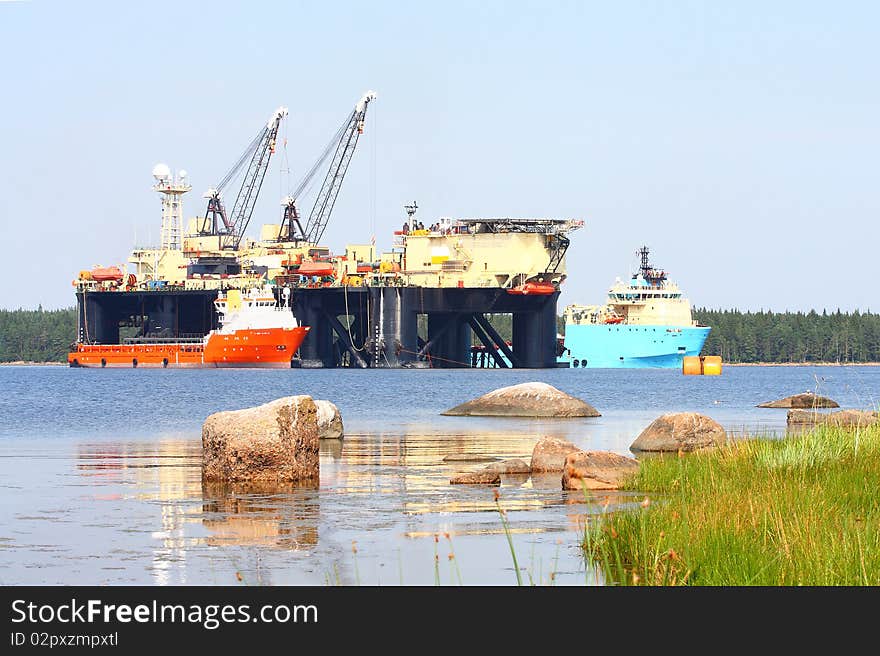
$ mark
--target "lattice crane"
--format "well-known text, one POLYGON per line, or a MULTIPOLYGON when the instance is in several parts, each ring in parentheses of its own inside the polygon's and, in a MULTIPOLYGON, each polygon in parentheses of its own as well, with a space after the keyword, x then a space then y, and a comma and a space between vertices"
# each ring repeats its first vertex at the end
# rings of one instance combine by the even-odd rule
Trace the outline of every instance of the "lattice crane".
POLYGON ((279 107, 245 150, 232 168, 215 188, 209 189, 203 196, 208 199, 207 209, 199 231, 203 235, 219 235, 221 249, 237 250, 249 223, 266 174, 271 156, 275 151, 276 140, 281 121, 288 113, 287 107, 279 107), (247 168, 230 214, 227 214, 222 198, 222 193, 225 186, 238 177, 246 163, 247 168))
POLYGON ((359 136, 363 133, 365 117, 369 103, 377 97, 374 91, 368 91, 360 99, 319 158, 299 184, 295 191, 283 199, 282 204, 285 208, 280 231, 280 239, 287 241, 303 241, 314 244, 319 242, 327 226, 341 186, 357 144, 359 136), (333 153, 329 167, 306 224, 302 226, 296 206, 296 202, 323 163, 333 153))

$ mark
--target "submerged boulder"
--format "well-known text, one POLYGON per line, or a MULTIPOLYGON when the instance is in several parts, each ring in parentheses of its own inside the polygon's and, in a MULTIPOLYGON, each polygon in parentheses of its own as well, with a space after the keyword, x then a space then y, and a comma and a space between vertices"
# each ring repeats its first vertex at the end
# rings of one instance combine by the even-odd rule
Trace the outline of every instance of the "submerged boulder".
POLYGON ((524 417, 597 417, 601 414, 591 405, 543 382, 530 382, 497 389, 482 396, 454 407, 441 414, 449 416, 501 416, 524 417))
POLYGON ((622 481, 638 472, 639 462, 635 459, 604 451, 580 451, 568 454, 565 459, 562 480, 562 489, 567 490, 612 490, 617 489, 622 481))
POLYGON ((442 458, 443 462, 491 462, 498 459, 493 456, 478 454, 474 454, 462 453, 460 454, 449 454, 442 458))
POLYGON ((816 426, 861 427, 872 426, 880 421, 880 413, 873 411, 854 410, 850 409, 836 411, 828 413, 821 413, 809 410, 792 409, 787 414, 787 425, 809 427, 816 426))
POLYGON ((486 466, 484 469, 488 471, 496 472, 500 474, 527 474, 531 472, 530 464, 521 459, 508 459, 499 462, 495 462, 486 466))
POLYGON ((566 456, 571 453, 581 451, 577 446, 565 439, 554 437, 542 437, 534 447, 531 460, 530 469, 531 473, 554 472, 559 472, 563 470, 566 456))
POLYGON ((723 445, 726 440, 726 433, 723 427, 713 419, 697 413, 686 412, 665 414, 655 420, 643 430, 629 448, 634 451, 671 452, 683 451, 688 452, 704 448, 723 445))
POLYGON ((800 409, 823 408, 838 408, 839 404, 830 398, 824 397, 808 391, 803 393, 797 394, 773 401, 760 404, 756 407, 763 408, 793 408, 800 409))
POLYGON ((312 398, 304 395, 284 397, 258 407, 214 413, 205 420, 202 430, 203 460, 203 478, 208 481, 257 482, 319 481, 319 464, 318 409, 312 398))
POLYGON ((317 410, 317 420, 319 436, 320 439, 335 439, 342 438, 344 434, 344 427, 340 412, 336 405, 326 400, 314 400, 317 410))
POLYGON ((459 475, 450 479, 450 484, 465 484, 496 485, 500 485, 501 481, 501 476, 499 472, 495 471, 490 471, 485 468, 480 470, 459 475))

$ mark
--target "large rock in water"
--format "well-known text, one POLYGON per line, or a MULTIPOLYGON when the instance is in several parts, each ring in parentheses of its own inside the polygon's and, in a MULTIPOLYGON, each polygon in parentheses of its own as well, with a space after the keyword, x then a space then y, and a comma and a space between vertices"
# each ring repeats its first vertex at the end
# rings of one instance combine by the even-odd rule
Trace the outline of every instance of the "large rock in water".
POLYGON ((288 396, 257 407, 240 410, 219 412, 211 415, 205 420, 202 430, 203 458, 203 478, 208 481, 241 481, 266 482, 319 481, 319 442, 316 404, 310 396, 288 396))
POLYGON ((527 474, 531 471, 529 463, 527 463, 521 459, 508 459, 487 465, 484 469, 486 471, 496 472, 500 474, 527 474))
POLYGON ((639 464, 637 460, 609 452, 599 451, 580 451, 566 455, 562 479, 562 489, 567 490, 612 490, 617 489, 622 481, 638 472, 639 464))
POLYGON ((543 437, 538 441, 533 450, 530 467, 531 473, 554 472, 559 472, 563 470, 566 456, 571 453, 581 451, 577 446, 565 439, 554 437, 543 437))
POLYGON ((450 409, 441 414, 449 416, 500 416, 523 417, 597 417, 602 415, 589 404, 557 389, 545 383, 537 382, 530 382, 517 385, 501 388, 450 409))
POLYGON ((336 405, 326 400, 314 400, 317 410, 317 419, 319 439, 335 439, 342 438, 344 434, 344 428, 341 415, 336 405))
POLYGON ((726 440, 726 432, 718 422, 706 416, 695 413, 672 413, 662 415, 643 430, 629 448, 634 451, 671 452, 683 451, 688 452, 704 448, 723 445, 726 440))
POLYGON ((847 409, 828 413, 821 413, 809 410, 792 409, 787 414, 787 425, 809 427, 822 425, 827 426, 850 427, 863 427, 870 426, 880 421, 880 416, 877 412, 847 409))
POLYGON ((490 471, 485 468, 477 471, 463 474, 454 477, 450 479, 450 484, 486 485, 500 485, 501 481, 501 476, 499 472, 494 471, 490 471))
POLYGON ((832 399, 818 395, 812 392, 805 392, 776 400, 760 404, 756 407, 763 408, 797 408, 801 409, 822 408, 838 408, 839 404, 832 399))

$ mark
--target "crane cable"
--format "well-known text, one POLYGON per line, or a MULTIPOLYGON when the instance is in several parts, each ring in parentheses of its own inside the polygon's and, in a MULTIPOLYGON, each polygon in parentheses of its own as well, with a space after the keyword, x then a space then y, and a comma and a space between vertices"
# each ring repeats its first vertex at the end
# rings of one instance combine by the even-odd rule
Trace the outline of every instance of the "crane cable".
POLYGON ((375 247, 376 235, 377 186, 377 157, 376 153, 377 131, 377 124, 375 109, 373 112, 371 148, 370 202, 370 221, 371 243, 375 247))
POLYGON ((282 145, 282 153, 279 159, 279 197, 283 197, 284 187, 290 188, 290 176, 291 172, 287 147, 288 143, 288 121, 285 121, 283 129, 284 131, 282 145))
POLYGON ((351 120, 351 114, 349 114, 343 123, 333 136, 318 159, 311 168, 299 182, 296 189, 288 194, 295 201, 299 199, 302 194, 310 190, 315 179, 314 176, 318 169, 327 159, 336 147, 351 120))
POLYGON ((350 341, 349 342, 354 350, 360 352, 365 350, 366 342, 366 338, 360 348, 356 347, 353 338, 351 331, 351 322, 349 310, 348 297, 347 290, 348 292, 348 285, 344 285, 344 295, 346 316, 348 320, 347 327, 348 336, 350 341))
POLYGON ((238 174, 246 161, 251 158, 254 153, 266 134, 268 128, 264 127, 247 147, 235 164, 222 179, 217 186, 217 190, 220 191, 238 174))

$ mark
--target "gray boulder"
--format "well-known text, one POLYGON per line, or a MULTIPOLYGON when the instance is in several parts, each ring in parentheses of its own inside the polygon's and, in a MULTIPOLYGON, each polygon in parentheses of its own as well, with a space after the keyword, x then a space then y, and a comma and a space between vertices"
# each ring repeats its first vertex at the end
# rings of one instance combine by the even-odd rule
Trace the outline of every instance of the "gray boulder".
POLYGON ((818 395, 812 392, 805 392, 773 401, 760 404, 756 407, 763 408, 793 408, 800 409, 823 408, 838 408, 839 404, 832 399, 818 395))
POLYGON ((341 415, 336 405, 329 401, 325 400, 314 400, 317 410, 317 421, 318 425, 319 439, 338 439, 343 437, 344 433, 344 428, 341 415))
POLYGON ((268 482, 319 481, 319 443, 316 404, 310 396, 289 396, 253 408, 215 413, 206 418, 202 428, 203 476, 205 481, 252 482, 268 482))
POLYGON ((629 448, 634 451, 671 452, 683 451, 688 452, 704 448, 723 445, 726 441, 726 432, 718 422, 706 416, 694 412, 664 414, 643 430, 629 448))
POLYGON ((545 383, 537 382, 530 382, 494 390, 477 398, 459 405, 442 413, 448 416, 500 416, 523 417, 597 417, 602 415, 589 404, 557 389, 545 383))
POLYGON ((609 452, 601 451, 580 451, 566 455, 562 479, 562 489, 567 490, 617 490, 622 481, 638 472, 639 464, 637 460, 609 452))
POLYGON ((554 437, 542 437, 534 447, 531 460, 530 469, 531 473, 554 472, 560 472, 563 470, 566 456, 571 453, 581 450, 572 443, 565 439, 554 437))

